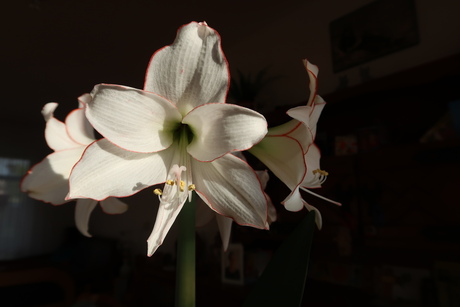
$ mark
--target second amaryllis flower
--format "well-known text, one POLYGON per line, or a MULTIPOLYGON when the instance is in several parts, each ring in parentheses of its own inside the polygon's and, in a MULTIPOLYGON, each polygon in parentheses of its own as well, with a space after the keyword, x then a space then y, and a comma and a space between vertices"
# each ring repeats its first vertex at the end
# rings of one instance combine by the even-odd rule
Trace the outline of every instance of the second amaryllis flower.
MULTIPOLYGON (((69 191, 69 185, 68 180, 72 169, 79 160, 87 145, 94 141, 94 131, 85 117, 84 111, 84 107, 91 99, 90 94, 85 94, 79 97, 79 107, 68 114, 64 123, 54 117, 54 112, 58 105, 57 103, 47 103, 42 110, 42 114, 46 122, 45 134, 45 138, 48 145, 54 152, 50 154, 43 160, 30 169, 21 182, 21 189, 31 197, 35 199, 50 203, 54 205, 60 205, 67 202, 65 198, 69 191)), ((88 230, 88 226, 91 213, 97 205, 98 201, 90 199, 77 199, 75 209, 75 223, 78 230, 86 236, 90 237, 91 235, 88 230)), ((104 212, 110 214, 117 214, 124 213, 128 208, 126 204, 115 198, 109 198, 100 202, 100 204, 104 212)))
POLYGON ((320 212, 313 206, 307 203, 302 197, 300 190, 303 190, 318 197, 338 205, 342 204, 326 198, 311 191, 310 189, 319 188, 329 174, 325 171, 320 169, 320 151, 314 142, 316 135, 316 126, 321 113, 326 103, 317 93, 317 83, 318 67, 305 60, 303 62, 309 76, 310 82, 309 86, 310 90, 309 98, 306 105, 293 108, 288 110, 287 114, 294 119, 282 125, 270 128, 265 138, 255 146, 248 150, 268 167, 281 181, 287 185, 291 192, 282 203, 288 211, 299 211, 304 207, 308 210, 314 210, 316 213, 315 217, 318 228, 322 228, 322 218, 320 212))
POLYGON ((229 83, 227 62, 222 51, 218 34, 204 23, 193 22, 180 28, 176 39, 172 45, 159 50, 152 58, 148 68, 144 91, 123 86, 102 84, 95 87, 91 94, 92 98, 86 109, 86 115, 91 124, 104 138, 90 145, 74 168, 70 177, 70 190, 68 198, 89 198, 99 200, 112 196, 121 197, 131 195, 149 186, 165 183, 165 188, 155 190, 161 199, 154 228, 148 240, 148 254, 152 255, 163 240, 193 189, 209 207, 217 213, 231 218, 239 224, 268 229, 267 216, 267 200, 255 171, 244 161, 234 156, 230 152, 246 150, 262 140, 267 132, 267 124, 265 118, 257 112, 238 106, 224 103, 229 83))

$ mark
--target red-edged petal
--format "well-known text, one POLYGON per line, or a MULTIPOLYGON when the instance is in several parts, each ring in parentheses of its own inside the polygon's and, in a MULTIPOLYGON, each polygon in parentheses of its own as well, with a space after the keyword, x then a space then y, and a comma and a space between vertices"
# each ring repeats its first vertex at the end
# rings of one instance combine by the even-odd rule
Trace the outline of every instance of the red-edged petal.
POLYGON ((317 77, 319 70, 317 66, 311 63, 306 59, 304 59, 303 62, 309 76, 310 81, 309 86, 310 92, 309 99, 307 103, 308 106, 313 104, 313 102, 315 99, 317 91, 317 77))
POLYGON ((21 190, 29 194, 29 196, 35 199, 50 203, 55 205, 62 204, 66 202, 65 198, 68 192, 68 179, 72 168, 82 155, 84 147, 74 149, 70 149, 56 152, 49 155, 39 163, 34 166, 23 179, 21 185, 21 190))
POLYGON ((160 204, 158 210, 154 227, 147 241, 148 245, 148 256, 152 256, 160 245, 164 242, 163 241, 182 208, 187 198, 181 199, 177 197, 171 203, 167 203, 160 199, 160 204))
POLYGON ((231 154, 228 154, 212 162, 202 162, 191 159, 193 179, 198 194, 213 210, 220 214, 231 218, 239 224, 268 229, 267 216, 267 201, 258 178, 253 169, 245 162, 231 154))
POLYGON ((180 28, 173 44, 157 51, 153 56, 147 69, 144 90, 156 93, 175 103, 183 115, 199 105, 211 102, 225 102, 229 84, 229 75, 228 66, 220 44, 220 37, 216 31, 203 23, 192 22, 180 28))
MULTIPOLYGON (((269 224, 277 220, 277 214, 276 209, 270 197, 267 193, 265 193, 266 199, 267 197, 268 207, 268 220, 269 224)), ((265 190, 269 179, 269 175, 267 170, 263 170, 265 171, 256 171, 256 173, 261 183, 263 189, 265 190)))
POLYGON ((95 87, 92 93, 93 98, 86 108, 86 116, 95 129, 111 142, 125 149, 136 152, 155 152, 163 150, 171 145, 173 141, 173 132, 180 123, 182 117, 176 107, 169 101, 155 94, 123 86, 101 84, 95 87))
POLYGON ((259 143, 250 149, 249 152, 258 158, 263 163, 284 183, 292 190, 294 189, 302 182, 305 175, 306 169, 302 147, 298 141, 292 138, 285 136, 281 136, 279 137, 266 137, 259 143))
POLYGON ((138 153, 127 151, 116 146, 104 138, 91 144, 86 150, 81 159, 75 166, 69 179, 70 187, 68 198, 89 198, 99 200, 103 200, 109 197, 123 197, 132 195, 147 187, 164 182, 167 176, 173 155, 174 147, 157 153, 138 153))
POLYGON ((79 143, 85 146, 90 144, 95 140, 94 131, 93 127, 90 124, 86 118, 84 108, 80 108, 72 111, 66 118, 65 123, 68 135, 73 140, 77 143, 79 143))
POLYGON ((192 142, 188 145, 187 150, 195 159, 202 161, 211 161, 229 152, 245 150, 251 147, 262 139, 267 132, 267 123, 264 117, 260 114, 254 111, 240 106, 221 103, 203 105, 194 109, 183 118, 182 123, 188 124, 194 135, 192 142))
POLYGON ((49 147, 55 151, 57 151, 74 148, 82 146, 81 144, 77 143, 68 135, 66 127, 64 123, 58 120, 54 116, 54 111, 58 105, 57 103, 47 103, 42 110, 42 114, 46 120, 45 137, 46 141, 49 147))

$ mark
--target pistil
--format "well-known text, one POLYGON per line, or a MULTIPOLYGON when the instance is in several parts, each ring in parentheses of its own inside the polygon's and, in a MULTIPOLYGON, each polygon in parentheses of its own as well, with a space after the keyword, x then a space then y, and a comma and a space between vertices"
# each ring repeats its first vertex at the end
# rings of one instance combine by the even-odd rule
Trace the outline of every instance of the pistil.
POLYGON ((187 197, 190 199, 192 191, 195 190, 195 186, 192 182, 191 170, 188 166, 190 165, 190 157, 186 149, 189 143, 189 139, 193 137, 193 135, 187 125, 181 125, 178 129, 175 134, 176 141, 175 142, 176 149, 174 153, 173 161, 178 163, 173 164, 168 174, 167 180, 165 181, 164 190, 156 189, 152 192, 159 196, 160 202, 169 204, 176 203, 183 203, 187 197))

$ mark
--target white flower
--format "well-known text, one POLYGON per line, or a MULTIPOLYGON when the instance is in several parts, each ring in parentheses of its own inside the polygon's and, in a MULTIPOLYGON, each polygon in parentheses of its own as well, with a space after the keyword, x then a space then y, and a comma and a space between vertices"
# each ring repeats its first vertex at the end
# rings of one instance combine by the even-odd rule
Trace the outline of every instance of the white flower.
POLYGON ((264 117, 257 112, 238 106, 224 103, 229 84, 227 63, 221 49, 219 34, 204 23, 193 22, 180 28, 173 44, 156 52, 152 58, 147 71, 144 90, 114 85, 97 85, 92 92, 92 100, 86 108, 86 116, 93 126, 104 138, 89 146, 71 173, 69 198, 88 198, 101 200, 110 196, 121 197, 131 195, 149 186, 165 183, 164 190, 155 190, 161 199, 154 228, 148 240, 148 255, 152 255, 162 242, 192 190, 196 192, 209 207, 220 215, 231 218, 239 224, 268 229, 267 216, 267 201, 260 182, 253 169, 245 162, 229 153, 248 149, 261 140, 267 132, 267 124, 264 117))
MULTIPOLYGON (((69 185, 68 181, 71 170, 80 158, 87 145, 94 141, 94 131, 85 117, 84 110, 84 104, 88 102, 91 98, 89 94, 84 94, 79 99, 79 103, 80 107, 69 113, 65 120, 65 123, 58 120, 54 117, 54 112, 58 105, 57 103, 48 103, 43 107, 42 112, 46 122, 45 137, 48 146, 55 151, 33 167, 31 169, 21 182, 21 189, 35 199, 50 203, 54 205, 59 205, 67 202, 65 198, 69 190, 69 185)), ((88 223, 91 213, 96 206, 98 202, 90 199, 76 199, 75 218, 76 225, 80 232, 86 236, 91 236, 88 231, 88 223)), ((119 214, 127 211, 127 205, 115 198, 109 198, 100 202, 103 212, 110 214, 119 214)))
POLYGON ((320 115, 325 105, 324 99, 317 95, 317 80, 318 68, 304 59, 304 64, 309 75, 310 81, 310 94, 309 99, 306 105, 290 109, 286 113, 294 119, 277 127, 270 128, 265 138, 255 146, 248 151, 256 156, 263 163, 282 181, 290 188, 291 192, 282 203, 284 204, 286 209, 290 211, 298 211, 305 207, 309 210, 316 210, 316 223, 320 229, 322 225, 322 220, 320 212, 301 198, 300 188, 305 191, 330 202, 340 205, 340 203, 324 198, 308 189, 315 188, 319 188, 329 174, 325 171, 320 169, 320 152, 318 148, 314 143, 316 135, 316 126, 320 115))

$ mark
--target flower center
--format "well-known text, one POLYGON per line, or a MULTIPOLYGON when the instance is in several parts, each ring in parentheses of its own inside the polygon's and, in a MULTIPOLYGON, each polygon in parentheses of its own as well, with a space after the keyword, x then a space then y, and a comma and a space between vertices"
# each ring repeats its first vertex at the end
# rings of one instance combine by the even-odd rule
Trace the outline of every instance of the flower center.
POLYGON ((185 198, 190 197, 191 193, 195 188, 194 184, 187 185, 185 181, 181 179, 182 172, 184 172, 187 170, 185 166, 181 166, 174 164, 171 168, 168 177, 168 179, 165 183, 164 191, 160 189, 154 189, 154 194, 158 195, 161 202, 169 203, 173 203, 175 199, 178 199, 180 202, 185 201, 185 198))
POLYGON ((165 182, 164 190, 156 189, 152 192, 159 196, 160 202, 169 204, 176 203, 184 203, 187 197, 191 199, 192 190, 195 190, 195 186, 192 182, 191 168, 187 167, 190 165, 190 156, 187 152, 186 147, 190 142, 193 135, 188 125, 181 124, 175 132, 174 144, 175 148, 174 152, 173 163, 165 182))
POLYGON ((174 132, 174 140, 180 142, 178 143, 182 143, 179 145, 187 146, 193 139, 194 135, 192 130, 189 125, 180 123, 174 132))

